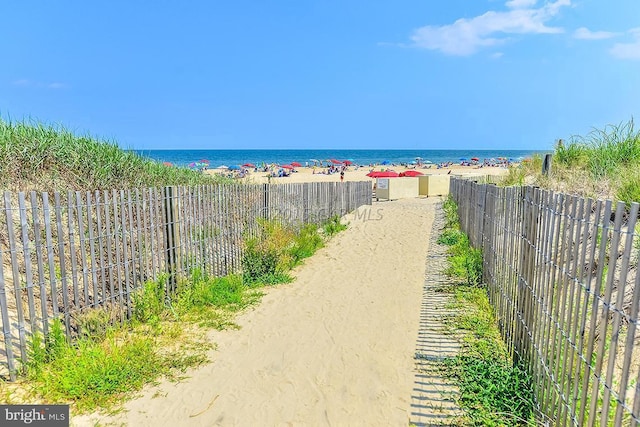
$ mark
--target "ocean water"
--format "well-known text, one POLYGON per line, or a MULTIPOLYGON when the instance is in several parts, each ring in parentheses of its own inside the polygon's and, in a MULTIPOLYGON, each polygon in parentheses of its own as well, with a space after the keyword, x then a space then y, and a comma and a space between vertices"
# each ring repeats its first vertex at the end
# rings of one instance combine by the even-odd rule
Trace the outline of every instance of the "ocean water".
POLYGON ((459 163, 463 159, 479 158, 480 160, 504 157, 518 161, 536 154, 543 154, 549 151, 522 150, 379 150, 310 150, 133 150, 143 156, 161 162, 169 162, 177 166, 185 167, 192 163, 204 159, 209 161, 212 168, 222 165, 228 166, 249 163, 260 165, 266 163, 286 164, 292 162, 298 162, 304 165, 315 160, 325 161, 329 159, 350 160, 355 164, 364 165, 379 164, 385 161, 396 164, 413 162, 418 157, 436 164, 444 162, 450 162, 459 163))

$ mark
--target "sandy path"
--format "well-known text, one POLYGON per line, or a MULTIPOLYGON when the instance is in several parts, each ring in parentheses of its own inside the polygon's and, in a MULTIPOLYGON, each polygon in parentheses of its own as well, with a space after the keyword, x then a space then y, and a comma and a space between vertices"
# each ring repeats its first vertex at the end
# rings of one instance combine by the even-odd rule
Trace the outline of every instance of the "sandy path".
MULTIPOLYGON (((340 234, 295 272, 297 278, 294 283, 270 289, 260 305, 238 317, 241 330, 212 333, 212 338, 219 346, 210 355, 212 362, 188 373, 189 378, 180 383, 164 383, 146 390, 141 397, 126 404, 126 411, 115 418, 99 420, 102 425, 113 423, 133 426, 290 425, 407 425, 410 419, 414 363, 425 272, 425 263, 435 208, 436 199, 407 199, 376 204, 361 211, 359 219, 350 214, 348 230, 340 234)), ((72 425, 86 425, 98 420, 94 417, 75 418, 72 425)))

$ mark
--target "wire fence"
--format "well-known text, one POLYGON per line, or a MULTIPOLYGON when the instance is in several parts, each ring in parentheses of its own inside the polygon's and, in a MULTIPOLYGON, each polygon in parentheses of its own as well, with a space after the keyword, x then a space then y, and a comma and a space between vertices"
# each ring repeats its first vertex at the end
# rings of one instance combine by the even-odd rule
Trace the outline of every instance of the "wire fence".
POLYGON ((555 426, 604 426, 637 425, 640 417, 640 336, 637 328, 640 299, 640 276, 638 272, 639 235, 636 231, 639 205, 577 197, 530 187, 500 187, 454 178, 451 184, 451 194, 457 203, 462 228, 468 235, 473 246, 483 250, 484 279, 504 339, 515 361, 527 367, 532 377, 539 413, 555 426))
POLYGON ((191 187, 173 187, 85 192, 47 193, 4 193, 0 217, 0 319, 2 326, 0 341, 0 377, 15 380, 21 362, 27 361, 29 337, 37 331, 47 335, 52 318, 63 320, 69 340, 78 334, 78 316, 97 308, 108 308, 114 313, 113 322, 123 321, 132 314, 132 293, 150 280, 166 277, 167 292, 174 291, 178 279, 197 269, 209 275, 220 276, 241 271, 244 239, 256 236, 261 218, 296 226, 325 221, 336 215, 341 216, 363 205, 371 205, 372 191, 371 182, 346 182, 342 183, 259 184, 231 184, 191 187))

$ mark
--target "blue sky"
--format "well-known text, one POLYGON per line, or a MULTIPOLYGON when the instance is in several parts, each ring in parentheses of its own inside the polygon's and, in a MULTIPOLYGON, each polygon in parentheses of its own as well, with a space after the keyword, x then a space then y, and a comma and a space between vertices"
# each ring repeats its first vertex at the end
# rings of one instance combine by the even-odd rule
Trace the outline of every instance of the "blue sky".
POLYGON ((26 1, 1 3, 0 116, 15 121, 29 118, 117 142, 126 149, 240 149, 264 148, 551 149, 555 140, 640 117, 640 0, 394 0, 156 1, 152 2, 26 1))

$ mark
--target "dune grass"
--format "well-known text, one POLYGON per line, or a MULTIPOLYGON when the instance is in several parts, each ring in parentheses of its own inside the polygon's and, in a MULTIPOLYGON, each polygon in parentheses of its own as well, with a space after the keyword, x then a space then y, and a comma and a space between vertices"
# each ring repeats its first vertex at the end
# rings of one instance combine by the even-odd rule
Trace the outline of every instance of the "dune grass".
POLYGON ((18 191, 35 190, 39 191, 68 190, 101 190, 173 185, 187 185, 211 183, 217 182, 218 178, 183 168, 169 167, 121 148, 115 142, 100 140, 87 135, 78 136, 60 126, 46 125, 36 122, 10 122, 0 118, 0 189, 18 191))
POLYGON ((452 293, 452 302, 446 307, 457 313, 446 320, 447 329, 461 339, 463 351, 457 356, 445 359, 441 366, 443 374, 450 378, 459 387, 460 393, 458 403, 465 413, 456 420, 457 425, 520 426, 534 425, 534 401, 531 380, 525 369, 514 364, 510 359, 506 346, 502 340, 492 306, 489 302, 486 287, 481 283, 482 275, 482 255, 480 251, 470 247, 468 237, 460 231, 455 201, 449 196, 443 205, 445 216, 445 227, 438 239, 439 243, 447 246, 449 266, 446 272, 454 281, 453 285, 445 287, 442 291, 452 293))
POLYGON ((544 177, 541 172, 542 161, 541 157, 535 157, 510 170, 502 185, 536 185, 540 187, 593 198, 606 198, 624 201, 628 204, 633 201, 640 201, 640 131, 635 128, 633 119, 616 125, 609 125, 601 129, 595 129, 585 136, 574 136, 567 142, 559 141, 553 151, 551 174, 544 177))

